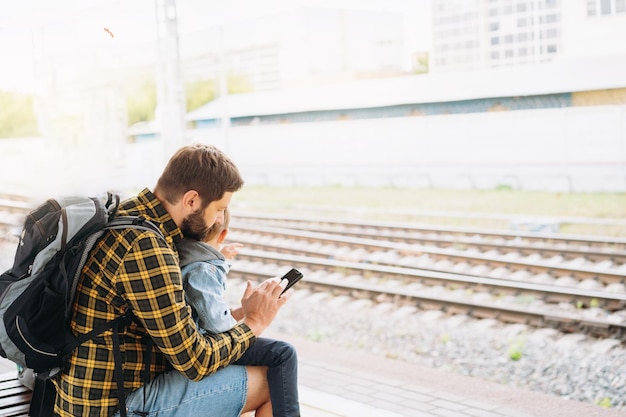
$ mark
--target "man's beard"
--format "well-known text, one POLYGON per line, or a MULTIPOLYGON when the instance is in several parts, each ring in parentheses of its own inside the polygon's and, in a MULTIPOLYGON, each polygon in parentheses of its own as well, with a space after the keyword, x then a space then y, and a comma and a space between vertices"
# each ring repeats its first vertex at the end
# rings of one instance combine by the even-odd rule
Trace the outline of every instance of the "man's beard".
POLYGON ((199 241, 203 241, 207 235, 210 228, 205 222, 203 214, 203 210, 199 210, 189 215, 184 219, 182 224, 180 228, 185 238, 191 239, 199 241))

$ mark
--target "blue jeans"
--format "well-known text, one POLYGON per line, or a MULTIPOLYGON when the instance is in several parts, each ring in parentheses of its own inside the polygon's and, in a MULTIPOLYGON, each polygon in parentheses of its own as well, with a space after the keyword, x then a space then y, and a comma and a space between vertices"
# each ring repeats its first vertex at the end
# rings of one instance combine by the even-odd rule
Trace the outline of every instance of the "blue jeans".
MULTIPOLYGON (((147 416, 174 417, 204 416, 209 417, 238 417, 241 413, 246 402, 248 382, 247 373, 244 366, 231 365, 216 372, 197 382, 191 381, 176 370, 169 371, 157 376, 146 385, 134 391, 126 397, 126 404, 129 417, 139 415, 139 412, 146 412, 147 416)), ((114 416, 119 417, 119 411, 114 416)))
POLYGON ((297 372, 297 356, 295 348, 287 342, 265 338, 258 338, 254 344, 233 364, 251 366, 268 366, 267 376, 273 413, 273 417, 300 417, 300 411, 298 397, 297 372))

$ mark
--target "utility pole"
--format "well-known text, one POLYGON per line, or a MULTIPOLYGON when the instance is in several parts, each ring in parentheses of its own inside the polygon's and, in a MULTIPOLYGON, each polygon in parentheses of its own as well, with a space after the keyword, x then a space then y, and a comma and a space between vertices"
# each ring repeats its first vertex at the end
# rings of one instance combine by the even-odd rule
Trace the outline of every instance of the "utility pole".
POLYGON ((229 95, 228 88, 228 78, 227 74, 228 70, 228 65, 226 61, 225 42, 225 29, 223 24, 218 27, 219 33, 219 83, 220 99, 222 103, 222 107, 221 126, 223 134, 223 151, 228 154, 230 153, 230 146, 229 133, 231 124, 231 120, 229 115, 228 104, 229 95))
POLYGON ((157 72, 156 76, 157 84, 157 104, 156 119, 163 145, 164 161, 168 160, 175 151, 186 143, 185 135, 186 127, 185 116, 186 112, 185 93, 181 77, 176 2, 175 0, 155 0, 156 12, 158 41, 157 72))

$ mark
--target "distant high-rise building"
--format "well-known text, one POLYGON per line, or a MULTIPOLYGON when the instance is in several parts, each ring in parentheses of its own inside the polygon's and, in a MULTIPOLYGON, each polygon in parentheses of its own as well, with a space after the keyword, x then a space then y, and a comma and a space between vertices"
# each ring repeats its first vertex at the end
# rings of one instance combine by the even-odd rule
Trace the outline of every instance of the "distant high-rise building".
POLYGON ((433 45, 430 66, 431 72, 445 72, 473 70, 513 65, 546 63, 558 58, 579 58, 594 55, 617 55, 626 53, 624 39, 626 23, 626 0, 433 0, 432 7, 433 31, 433 45))
POLYGON ((587 10, 587 16, 591 17, 598 16, 602 16, 624 14, 626 13, 626 0, 586 0, 587 10))
POLYGON ((433 46, 431 68, 432 72, 443 72, 545 62, 554 58, 560 52, 562 31, 561 0, 433 0, 433 46))
POLYGON ((609 56, 618 57, 626 54, 626 10, 626 0, 563 0, 563 50, 561 51, 566 58, 576 58, 594 56, 609 56))

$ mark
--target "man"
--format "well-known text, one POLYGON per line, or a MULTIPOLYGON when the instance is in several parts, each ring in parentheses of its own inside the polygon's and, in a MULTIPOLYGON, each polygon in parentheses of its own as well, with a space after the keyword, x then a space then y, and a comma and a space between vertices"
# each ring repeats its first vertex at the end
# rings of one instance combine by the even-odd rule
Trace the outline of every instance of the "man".
POLYGON ((146 188, 137 196, 122 203, 116 215, 140 215, 157 224, 165 236, 165 242, 156 233, 132 228, 108 231, 98 242, 90 254, 78 284, 71 323, 74 334, 84 334, 130 309, 135 319, 116 336, 111 330, 84 343, 74 351, 60 377, 55 380, 57 391, 55 410, 60 416, 106 416, 119 415, 117 384, 115 378, 114 344, 119 342, 123 368, 123 380, 128 415, 190 416, 197 415, 222 417, 235 416, 251 410, 272 410, 264 367, 227 366, 241 357, 271 322, 291 294, 279 295, 286 284, 268 279, 255 288, 249 282, 242 299, 243 321, 225 333, 200 335, 184 297, 176 244, 183 236, 201 241, 214 221, 221 221, 232 195, 244 185, 239 171, 229 158, 213 146, 194 145, 182 148, 171 158, 158 181, 153 194, 146 188))

